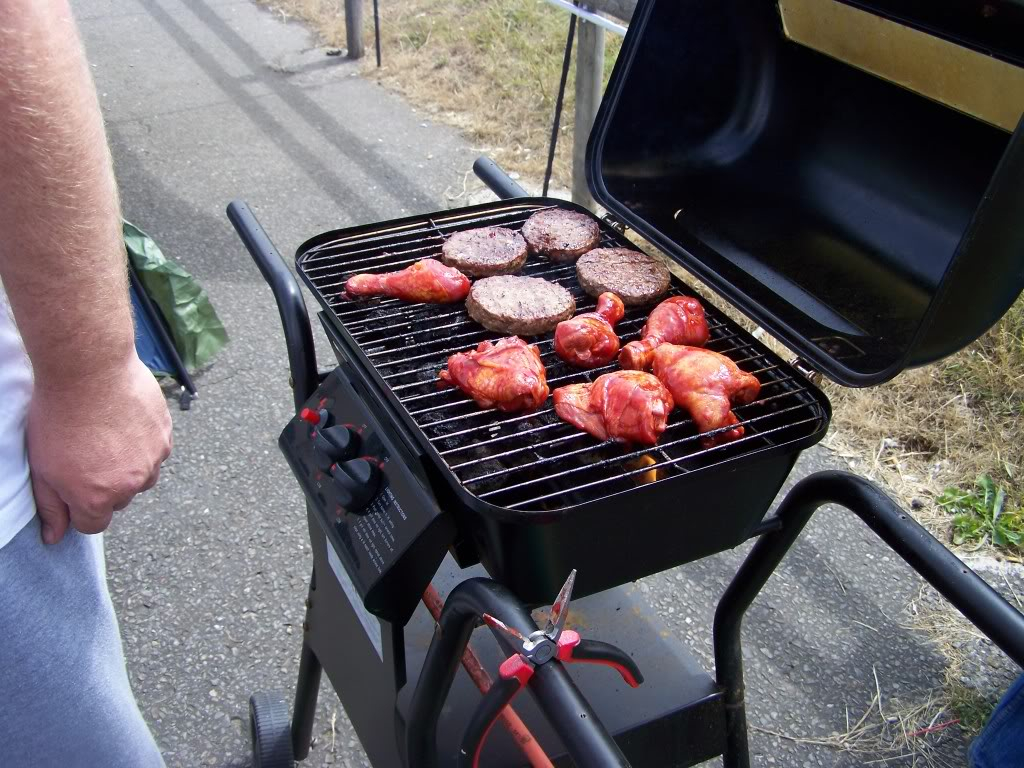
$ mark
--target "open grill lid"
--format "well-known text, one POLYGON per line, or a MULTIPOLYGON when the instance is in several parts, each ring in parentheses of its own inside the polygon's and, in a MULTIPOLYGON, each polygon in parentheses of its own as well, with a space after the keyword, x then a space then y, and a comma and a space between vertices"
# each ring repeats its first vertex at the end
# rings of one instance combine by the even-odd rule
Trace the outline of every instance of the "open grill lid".
POLYGON ((587 168, 590 187, 599 203, 672 257, 831 378, 846 385, 863 386, 887 381, 905 368, 946 357, 980 336, 1005 313, 1024 286, 1024 40, 1024 9, 1020 0, 953 0, 947 3, 882 0, 846 3, 825 0, 640 0, 589 140, 587 168))

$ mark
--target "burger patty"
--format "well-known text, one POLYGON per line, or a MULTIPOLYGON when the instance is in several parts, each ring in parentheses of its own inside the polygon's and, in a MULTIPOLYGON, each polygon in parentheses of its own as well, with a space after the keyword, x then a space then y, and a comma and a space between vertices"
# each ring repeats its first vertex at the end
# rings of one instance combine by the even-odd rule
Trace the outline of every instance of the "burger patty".
POLYGON ((626 306, 636 306, 649 304, 665 295, 670 288, 670 272, 663 263, 641 252, 627 248, 599 248, 590 251, 580 258, 576 268, 578 280, 584 291, 595 298, 606 292, 611 292, 619 296, 626 306))
POLYGON ((544 256, 554 261, 572 261, 596 247, 600 240, 600 230, 597 221, 588 215, 579 212, 559 209, 544 209, 533 214, 527 219, 522 228, 522 234, 531 253, 544 256))
POLYGON ((527 257, 527 247, 526 242, 520 233, 504 227, 485 227, 455 232, 442 245, 442 263, 473 277, 482 277, 514 273, 522 267, 527 257))
POLYGON ((575 300, 567 289, 543 279, 517 276, 496 276, 482 279, 474 283, 466 300, 466 308, 471 318, 490 330, 510 335, 531 336, 551 331, 560 322, 575 314, 575 300))

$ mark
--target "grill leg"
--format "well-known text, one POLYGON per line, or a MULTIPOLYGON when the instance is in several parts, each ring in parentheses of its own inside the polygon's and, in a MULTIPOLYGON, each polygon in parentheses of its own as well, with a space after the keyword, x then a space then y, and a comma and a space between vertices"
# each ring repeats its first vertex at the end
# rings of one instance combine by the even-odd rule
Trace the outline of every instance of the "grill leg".
MULTIPOLYGON (((291 727, 291 733, 294 757, 299 762, 307 757, 310 749, 317 702, 322 672, 322 666, 309 644, 304 640, 301 653, 291 727)), ((306 605, 311 606, 315 590, 315 574, 306 605)), ((311 609, 307 606, 305 624, 308 628, 311 609)))

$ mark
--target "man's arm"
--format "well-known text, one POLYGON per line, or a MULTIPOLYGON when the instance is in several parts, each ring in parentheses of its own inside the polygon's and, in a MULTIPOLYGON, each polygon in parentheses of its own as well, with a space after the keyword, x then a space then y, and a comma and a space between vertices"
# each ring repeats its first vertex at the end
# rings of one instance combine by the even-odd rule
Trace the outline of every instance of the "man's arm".
POLYGON ((136 493, 152 485, 170 449, 170 419, 158 385, 136 356, 117 192, 96 93, 67 0, 0 0, 0 273, 35 372, 35 389, 28 422, 29 459, 46 541, 57 541, 63 534, 68 519, 83 533, 104 530, 114 510, 123 508, 136 493))

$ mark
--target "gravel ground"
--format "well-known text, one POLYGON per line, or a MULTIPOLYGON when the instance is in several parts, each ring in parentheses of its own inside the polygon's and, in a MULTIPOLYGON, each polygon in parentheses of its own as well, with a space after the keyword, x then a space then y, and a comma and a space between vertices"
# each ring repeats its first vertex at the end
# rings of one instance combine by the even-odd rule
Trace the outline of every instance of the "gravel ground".
MULTIPOLYGON (((249 766, 247 699, 252 690, 294 687, 310 552, 300 494, 274 444, 291 408, 284 349, 272 298, 225 220, 224 205, 234 197, 245 197, 286 256, 304 239, 325 229, 443 208, 445 189, 458 189, 477 152, 449 128, 431 124, 397 98, 359 77, 356 65, 324 54, 305 29, 243 0, 78 0, 74 1, 101 94, 127 215, 206 286, 232 337, 231 344, 198 379, 201 396, 188 413, 174 410, 175 450, 159 487, 118 518, 107 539, 111 588, 121 621, 132 682, 170 766, 249 766)), ((819 514, 751 610, 744 628, 754 765, 854 766, 872 758, 778 735, 825 738, 868 710, 879 685, 885 708, 897 697, 909 700, 939 686, 947 662, 926 633, 913 629, 909 605, 918 598, 921 581, 849 514, 828 508, 819 514)), ((715 602, 747 549, 741 548, 643 580, 640 587, 678 636, 711 668, 710 622, 715 602)), ((365 766, 365 757, 328 683, 323 684, 311 765, 365 766)), ((980 661, 963 674, 993 691, 1009 680, 1009 666, 1002 655, 980 642, 968 655, 980 661)), ((940 765, 964 765, 965 742, 957 727, 929 737, 940 765)), ((824 448, 806 452, 793 478, 839 464, 824 448)), ((885 765, 913 765, 909 757, 885 765)))

